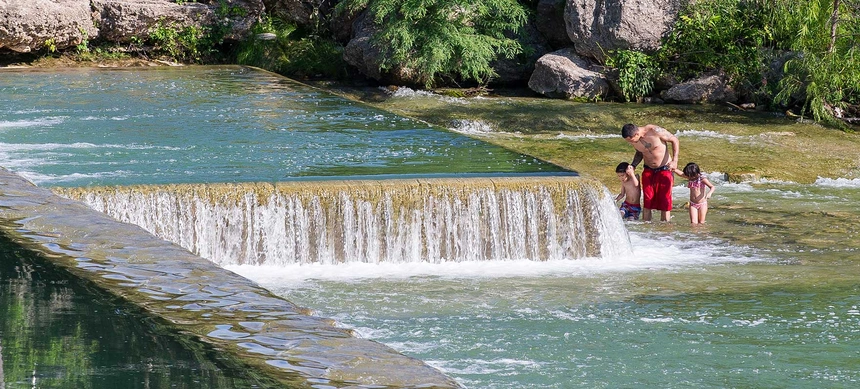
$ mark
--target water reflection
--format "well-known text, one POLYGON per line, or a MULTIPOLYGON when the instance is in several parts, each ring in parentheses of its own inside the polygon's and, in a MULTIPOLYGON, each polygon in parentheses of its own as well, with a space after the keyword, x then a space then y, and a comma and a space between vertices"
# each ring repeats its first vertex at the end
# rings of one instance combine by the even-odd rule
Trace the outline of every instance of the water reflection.
POLYGON ((247 376, 243 366, 174 331, 162 322, 76 278, 0 236, 0 349, 0 388, 164 388, 246 388, 275 387, 271 383, 247 376))

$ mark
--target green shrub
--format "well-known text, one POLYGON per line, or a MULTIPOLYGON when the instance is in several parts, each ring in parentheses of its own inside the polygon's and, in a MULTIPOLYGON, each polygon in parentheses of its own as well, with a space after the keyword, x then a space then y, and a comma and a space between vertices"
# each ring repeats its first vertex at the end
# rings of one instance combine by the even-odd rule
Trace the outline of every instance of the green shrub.
POLYGON ((848 129, 834 115, 836 108, 844 108, 849 104, 860 104, 860 59, 858 51, 860 35, 860 11, 857 2, 825 0, 810 0, 798 3, 785 0, 778 0, 774 6, 775 20, 784 21, 777 26, 786 32, 795 31, 795 37, 791 42, 790 48, 801 54, 786 62, 784 69, 785 75, 779 84, 775 102, 789 106, 796 104, 801 108, 801 116, 810 112, 815 120, 836 124, 843 128, 848 129))
POLYGON ((855 0, 701 0, 689 4, 681 13, 671 35, 667 38, 655 57, 661 68, 683 79, 721 68, 730 76, 735 87, 752 95, 789 107, 797 105, 803 114, 809 113, 818 121, 837 123, 833 115, 836 109, 860 102, 860 59, 857 54, 860 36, 860 4, 855 0), (781 80, 777 83, 767 83, 766 75, 770 67, 769 60, 784 53, 797 53, 785 63, 781 80))
POLYGON ((346 65, 343 59, 343 48, 332 40, 322 38, 317 35, 308 35, 298 30, 295 25, 270 17, 265 17, 252 28, 252 36, 240 44, 236 54, 238 63, 260 67, 278 73, 295 77, 307 77, 322 76, 332 78, 341 78, 346 76, 346 65))
POLYGON ((337 12, 356 12, 367 7, 370 17, 379 29, 372 38, 373 43, 383 52, 380 70, 386 71, 399 66, 413 71, 417 80, 429 88, 443 78, 451 80, 471 80, 484 84, 497 75, 489 64, 499 57, 512 58, 523 50, 516 40, 505 37, 505 32, 515 32, 526 23, 527 10, 515 0, 344 0, 337 5, 337 12))
POLYGON ((160 20, 150 31, 150 39, 154 44, 156 48, 176 60, 183 61, 199 61, 202 55, 212 50, 206 37, 208 30, 207 28, 194 25, 182 27, 175 23, 167 24, 160 20))
POLYGON ((763 10, 756 1, 721 0, 693 1, 681 12, 672 32, 657 55, 664 66, 682 79, 693 77, 714 69, 722 69, 732 78, 738 81, 749 78, 760 80, 764 65, 760 53, 761 48, 771 43, 773 39, 769 29, 765 26, 763 10))
POLYGON ((607 65, 618 70, 618 82, 624 98, 627 102, 636 101, 651 94, 654 84, 654 78, 660 73, 652 56, 640 52, 629 50, 618 50, 610 55, 607 61, 607 65))

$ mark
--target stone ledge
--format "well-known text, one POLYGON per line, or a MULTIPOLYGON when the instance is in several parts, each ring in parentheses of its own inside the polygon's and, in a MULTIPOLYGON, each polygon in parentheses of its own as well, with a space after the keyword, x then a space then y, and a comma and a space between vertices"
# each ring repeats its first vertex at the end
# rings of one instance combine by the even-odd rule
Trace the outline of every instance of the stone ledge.
POLYGON ((336 326, 332 320, 307 315, 306 311, 241 277, 166 241, 158 239, 137 226, 119 222, 76 201, 65 199, 34 185, 21 177, 0 167, 0 232, 24 247, 40 253, 71 272, 173 324, 177 330, 193 334, 202 341, 237 356, 244 362, 290 387, 356 387, 381 386, 393 388, 460 388, 459 384, 436 369, 379 343, 354 337, 349 330, 336 326))

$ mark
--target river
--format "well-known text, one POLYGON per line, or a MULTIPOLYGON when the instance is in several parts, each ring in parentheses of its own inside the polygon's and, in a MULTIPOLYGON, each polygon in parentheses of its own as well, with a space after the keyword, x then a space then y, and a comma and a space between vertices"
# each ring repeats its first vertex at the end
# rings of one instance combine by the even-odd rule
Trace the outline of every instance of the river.
MULTIPOLYGON (((860 308, 857 240, 860 213, 851 206, 860 199, 860 181, 850 176, 821 178, 809 183, 764 179, 736 184, 704 162, 700 162, 717 186, 706 226, 690 227, 683 209, 677 209, 672 223, 626 222, 618 244, 632 248, 610 255, 542 261, 510 260, 447 262, 231 265, 227 268, 366 337, 428 362, 469 388, 680 387, 853 387, 860 378, 860 308)), ((289 108, 284 102, 306 100, 290 83, 264 73, 230 70, 240 75, 241 82, 192 81, 194 94, 176 93, 178 99, 146 116, 145 100, 163 104, 160 93, 170 92, 169 81, 155 91, 143 86, 128 89, 149 91, 137 103, 119 106, 66 98, 61 88, 40 98, 51 104, 5 108, 1 163, 43 186, 77 186, 251 181, 349 175, 398 177, 415 174, 477 174, 489 169, 493 174, 562 172, 559 168, 507 150, 452 136, 439 144, 407 137, 379 137, 354 129, 356 116, 363 126, 397 127, 401 135, 430 130, 432 125, 343 101, 351 120, 338 121, 307 107, 289 108), (333 150, 349 150, 335 158, 323 158, 308 145, 326 146, 328 141, 299 142, 298 153, 271 145, 304 117, 316 117, 313 126, 335 125, 334 133, 347 138, 333 150), (181 130, 216 121, 219 126, 270 127, 248 139, 231 131, 206 135, 158 130, 179 119, 181 130), (382 155, 374 148, 355 150, 351 146, 361 139, 386 146, 382 155), (102 135, 79 135, 90 121, 104 127, 102 135), (249 155, 267 155, 268 165, 246 160, 249 155), (299 115, 279 116, 290 109, 304 110, 299 115), (224 149, 207 149, 211 137, 224 149), (153 125, 153 118, 165 112, 162 125, 153 125), (252 120, 235 118, 243 109, 252 120), (217 90, 217 99, 200 91, 217 90), (188 119, 192 112, 204 113, 196 119, 188 119), (245 106, 260 107, 257 114, 245 106)), ((556 136, 541 142, 583 142, 598 150, 606 146, 612 162, 593 157, 589 163, 611 167, 631 155, 614 133, 595 131, 593 125, 576 141, 556 136)), ((683 140, 731 142, 744 116, 725 122, 728 112, 699 128, 673 126, 683 140)), ((771 131, 770 124, 747 123, 744 136, 771 131)), ((687 191, 679 182, 673 197, 682 203, 687 191)), ((634 107, 615 121, 635 118, 640 109, 634 107)), ((475 127, 458 121, 455 131, 474 131, 475 127)), ((451 109, 462 115, 464 103, 456 102, 451 109)), ((587 117, 588 106, 576 105, 576 111, 587 117)), ((177 83, 177 91, 187 90, 188 84, 177 83)), ((45 84, 57 88, 59 78, 45 84)), ((515 131, 501 137, 516 138, 515 131)))

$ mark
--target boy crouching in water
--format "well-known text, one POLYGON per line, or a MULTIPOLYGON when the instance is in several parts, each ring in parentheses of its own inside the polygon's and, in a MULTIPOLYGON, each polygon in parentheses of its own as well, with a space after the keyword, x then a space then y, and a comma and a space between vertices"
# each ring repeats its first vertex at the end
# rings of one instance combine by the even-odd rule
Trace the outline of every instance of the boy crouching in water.
POLYGON ((628 171, 628 162, 622 162, 616 167, 616 172, 621 182, 621 193, 614 199, 617 201, 623 198, 624 200, 620 207, 620 213, 623 219, 628 220, 638 220, 641 209, 640 199, 641 195, 641 188, 638 175, 631 169, 628 171))

